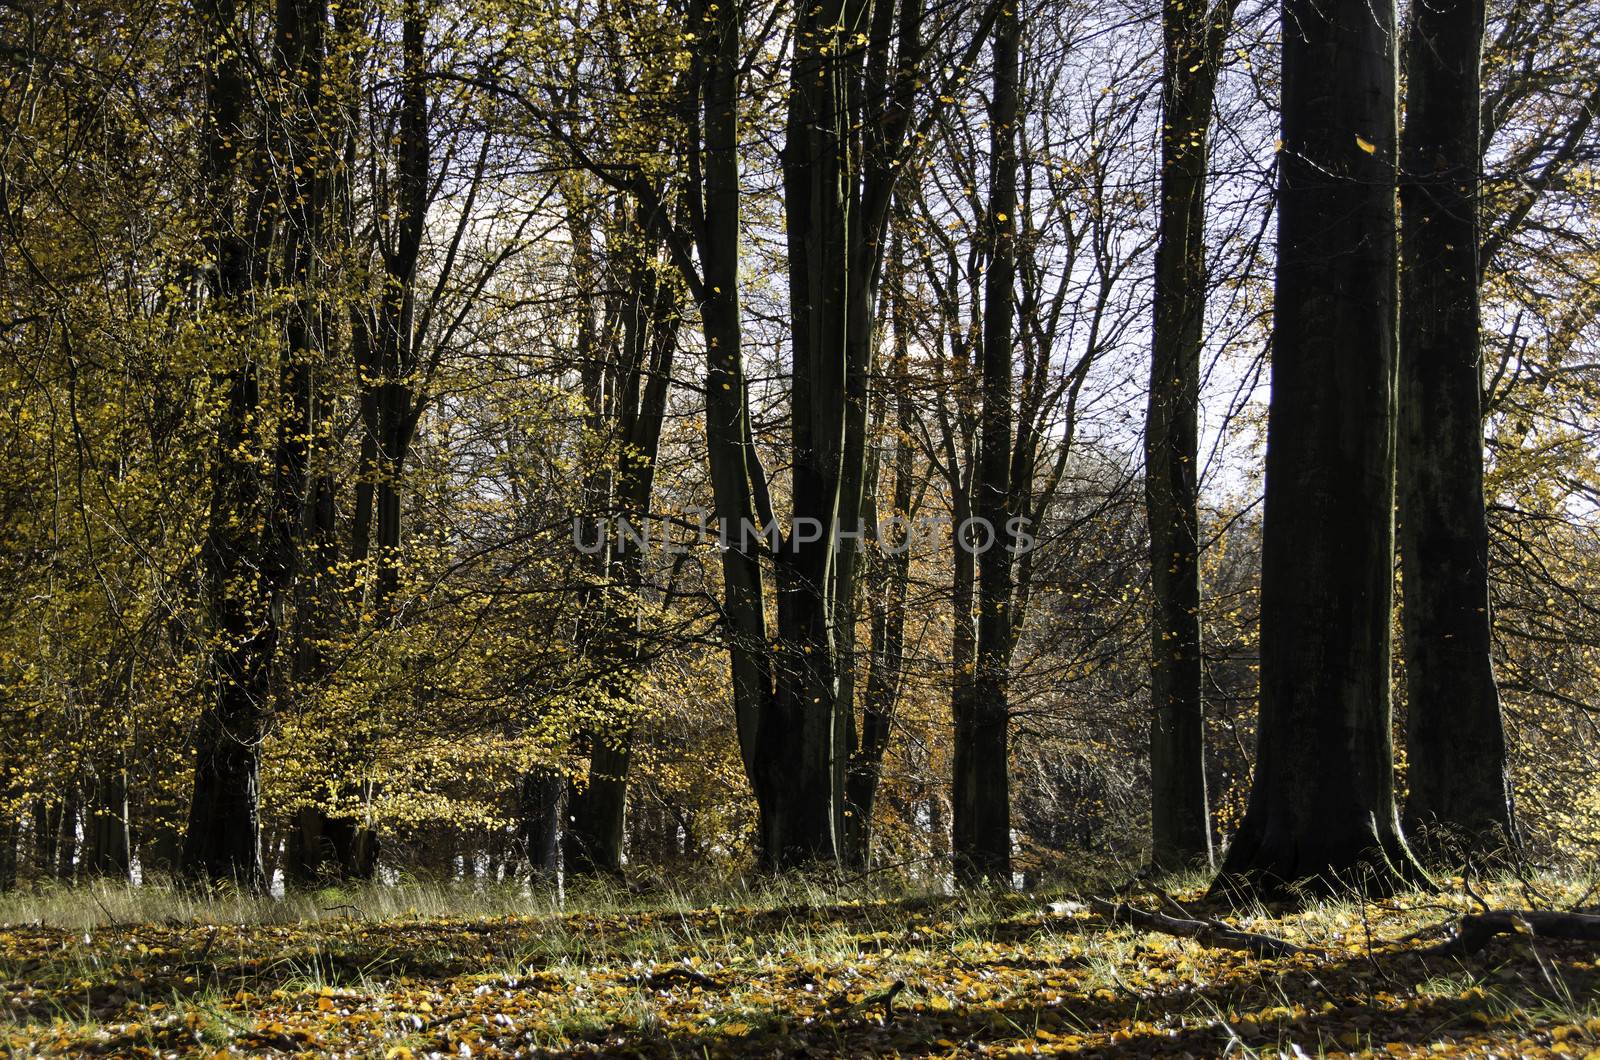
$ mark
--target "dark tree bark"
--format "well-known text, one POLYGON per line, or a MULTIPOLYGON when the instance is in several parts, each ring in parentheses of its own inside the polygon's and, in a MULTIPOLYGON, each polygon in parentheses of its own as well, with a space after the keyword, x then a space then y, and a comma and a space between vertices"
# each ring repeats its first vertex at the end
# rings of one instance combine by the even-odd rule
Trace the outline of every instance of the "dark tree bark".
POLYGON ((1205 196, 1208 172, 1208 139, 1220 55, 1236 0, 1223 0, 1214 6, 1169 0, 1163 6, 1163 117, 1158 238, 1156 251, 1151 374, 1145 437, 1145 495, 1150 537, 1151 595, 1151 704, 1152 862, 1159 869, 1176 869, 1201 861, 1211 864, 1212 849, 1205 767, 1200 558, 1198 515, 1198 403, 1207 282, 1205 247, 1205 196))
MULTIPOLYGON (((393 625, 402 569, 404 471, 422 409, 416 385, 421 337, 417 319, 417 273, 430 196, 431 152, 427 86, 426 15, 415 0, 404 5, 401 30, 402 59, 390 223, 379 227, 378 239, 385 280, 375 313, 352 315, 351 344, 362 387, 359 402, 362 427, 360 466, 352 525, 351 566, 372 566, 370 589, 363 606, 382 624, 393 625)), ((377 832, 348 818, 339 819, 321 807, 309 807, 299 815, 298 834, 289 841, 293 875, 304 883, 328 876, 369 880, 375 875, 382 843, 377 832)), ((351 29, 342 24, 338 28, 342 39, 351 29)), ((340 19, 352 17, 341 4, 340 19)))
POLYGON ((19 829, 17 816, 8 813, 0 816, 0 894, 16 888, 18 875, 18 851, 19 829))
POLYGON ((1442 0, 1415 5, 1406 46, 1407 110, 1401 149, 1401 325, 1398 454, 1399 516, 1407 686, 1406 738, 1409 795, 1404 809, 1408 832, 1440 855, 1489 854, 1511 846, 1514 836, 1505 736, 1491 657, 1487 534, 1483 490, 1478 200, 1480 149, 1481 57, 1486 14, 1484 0, 1442 0))
POLYGON ((978 552, 978 628, 975 663, 969 694, 956 704, 952 775, 952 854, 956 880, 965 886, 983 882, 1010 887, 1009 680, 1012 634, 1013 557, 1010 542, 1013 387, 1013 330, 1015 314, 1017 175, 1020 21, 1015 3, 1002 9, 994 26, 992 95, 989 118, 991 134, 990 204, 985 222, 988 247, 981 359, 982 393, 978 471, 974 484, 974 531, 959 535, 954 547, 978 552))
POLYGON ((1380 894, 1420 876, 1402 835, 1394 803, 1390 688, 1397 320, 1395 7, 1392 0, 1285 0, 1278 247, 1261 592, 1261 687, 1257 762, 1247 814, 1223 864, 1217 889, 1275 895, 1302 881, 1319 890, 1353 888, 1380 894))
POLYGON ((563 870, 562 827, 568 806, 568 785, 565 776, 555 769, 534 769, 524 775, 519 794, 518 841, 535 876, 547 882, 559 884, 563 870))
POLYGON ((98 769, 91 785, 89 814, 86 822, 83 866, 84 874, 102 878, 130 880, 131 850, 127 777, 120 753, 98 769))
MULTIPOLYGON (((212 471, 210 521, 203 550, 213 643, 208 657, 208 699, 203 703, 195 737, 195 774, 179 873, 192 880, 229 881, 250 890, 262 889, 259 807, 259 747, 265 731, 273 656, 277 645, 281 572, 270 568, 265 552, 266 487, 252 457, 255 443, 253 423, 260 406, 259 368, 247 351, 229 349, 224 356, 241 360, 226 369, 227 394, 212 471)), ((236 312, 254 279, 256 193, 243 213, 237 201, 243 180, 241 153, 245 144, 246 36, 233 0, 199 0, 196 7, 207 37, 206 98, 202 132, 202 190, 214 227, 209 247, 211 296, 221 312, 236 312)))

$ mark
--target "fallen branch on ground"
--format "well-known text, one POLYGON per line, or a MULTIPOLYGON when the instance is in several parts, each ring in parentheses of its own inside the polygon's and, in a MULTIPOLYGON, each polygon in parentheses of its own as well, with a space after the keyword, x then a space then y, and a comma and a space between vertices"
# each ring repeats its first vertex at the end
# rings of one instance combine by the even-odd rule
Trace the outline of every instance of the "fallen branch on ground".
POLYGON ((628 985, 645 986, 658 989, 665 988, 680 982, 703 987, 715 986, 715 980, 710 976, 686 967, 674 966, 650 973, 626 977, 621 981, 628 985))
POLYGON ((1089 904, 1091 909, 1113 923, 1129 925, 1141 929, 1190 939, 1206 947, 1247 951, 1258 957, 1284 957, 1304 952, 1304 948, 1278 938, 1242 930, 1215 919, 1181 918, 1142 909, 1123 903, 1114 903, 1092 898, 1089 904))
POLYGON ((1464 916, 1457 922, 1454 937, 1424 952, 1439 955, 1462 955, 1474 953, 1484 948, 1494 937, 1505 934, 1526 934, 1537 938, 1593 941, 1600 942, 1600 914, 1542 910, 1499 910, 1464 916))

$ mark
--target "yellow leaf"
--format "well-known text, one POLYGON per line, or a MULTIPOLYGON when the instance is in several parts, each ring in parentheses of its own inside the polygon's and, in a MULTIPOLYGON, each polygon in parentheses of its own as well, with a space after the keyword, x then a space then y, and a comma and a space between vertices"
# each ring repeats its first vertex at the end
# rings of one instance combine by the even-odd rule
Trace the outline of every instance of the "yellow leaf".
POLYGON ((1358 135, 1355 137, 1358 147, 1364 152, 1370 154, 1374 154, 1377 146, 1358 135))

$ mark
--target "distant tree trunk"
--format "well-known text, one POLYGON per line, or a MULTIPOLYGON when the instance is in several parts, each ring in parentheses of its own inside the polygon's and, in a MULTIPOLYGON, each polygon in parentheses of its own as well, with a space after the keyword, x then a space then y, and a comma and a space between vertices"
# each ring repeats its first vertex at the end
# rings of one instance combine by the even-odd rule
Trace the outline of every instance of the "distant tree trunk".
POLYGON ((77 783, 69 785, 56 825, 57 829, 55 850, 56 860, 54 867, 56 879, 61 882, 71 883, 75 881, 79 864, 79 845, 80 789, 77 783))
POLYGON ((50 803, 45 798, 35 798, 31 808, 32 838, 32 861, 33 873, 36 878, 43 878, 52 875, 54 871, 57 834, 57 823, 50 803))
POLYGON ((1399 828, 1393 790, 1390 684, 1397 314, 1395 6, 1393 0, 1285 0, 1278 252, 1261 586, 1261 689, 1257 761, 1247 814, 1223 864, 1218 890, 1278 894, 1302 880, 1323 891, 1351 887, 1382 894, 1420 876, 1399 828))
POLYGON ((0 894, 15 889, 18 877, 18 845, 19 833, 18 820, 14 814, 7 813, 0 817, 0 894))
POLYGON ((1013 394, 1013 323, 1015 314, 1017 163, 1020 22, 1015 3, 1001 11, 995 24, 993 48, 993 89, 989 120, 991 135, 990 207, 985 221, 988 243, 982 350, 982 400, 978 473, 974 486, 975 531, 957 536, 956 549, 978 549, 978 635, 971 691, 955 718, 952 808, 952 850, 957 883, 1011 886, 1008 727, 1009 723, 1009 676, 1012 631, 1013 557, 1008 536, 1010 516, 1013 394))
MULTIPOLYGON (((259 747, 265 732, 272 659, 277 646, 281 573, 271 567, 259 525, 265 521, 265 487, 253 458, 255 422, 260 406, 259 368, 246 348, 224 349, 225 357, 239 360, 226 369, 227 391, 212 470, 210 520, 203 551, 210 608, 212 645, 208 661, 209 698, 203 703, 196 731, 194 785, 179 872, 191 879, 235 883, 249 890, 260 890, 259 747)), ((202 133, 202 191, 215 228, 210 247, 212 296, 223 312, 234 311, 254 279, 254 216, 241 216, 237 206, 241 148, 245 145, 246 35, 233 0, 198 0, 197 8, 207 36, 206 103, 202 133)))
MULTIPOLYGON (((615 375, 624 382, 615 398, 617 435, 622 447, 616 479, 616 509, 634 527, 642 529, 649 512, 661 433, 665 418, 681 308, 676 290, 641 253, 627 272, 630 282, 621 314, 621 362, 615 375)), ((621 732, 591 733, 588 783, 573 796, 566 868, 574 874, 621 874, 632 735, 629 724, 621 732)), ((636 543, 624 541, 602 554, 608 558, 607 579, 628 594, 620 608, 609 606, 608 626, 617 640, 615 657, 636 666, 644 660, 637 610, 643 586, 643 551, 636 543)), ((620 699, 632 700, 637 673, 623 672, 626 688, 615 689, 620 699)), ((640 233, 628 229, 623 238, 637 248, 640 233)))
POLYGON ((1505 735, 1491 658, 1487 534, 1484 504, 1479 268, 1480 69, 1485 19, 1485 0, 1432 0, 1413 6, 1407 45, 1407 110, 1401 147, 1401 328, 1399 402, 1399 519, 1408 700, 1406 734, 1409 792, 1405 808, 1407 831, 1436 854, 1491 853, 1512 846, 1514 835, 1505 735))
POLYGON ((519 796, 519 843, 535 876, 543 881, 559 885, 563 871, 562 844, 561 840, 567 809, 568 786, 566 778, 559 770, 546 768, 533 770, 524 775, 519 796))
POLYGON ((1150 386, 1145 437, 1145 490, 1150 539, 1151 595, 1151 700, 1152 862, 1159 869, 1178 869, 1212 857, 1205 763, 1198 487, 1198 403, 1207 282, 1205 251, 1205 194, 1208 170, 1208 135, 1221 48, 1231 21, 1234 0, 1223 0, 1215 6, 1169 0, 1163 6, 1163 123, 1150 386))
POLYGON ((129 880, 131 869, 129 815, 126 774, 120 754, 116 758, 103 764, 96 774, 91 790, 91 802, 85 837, 84 873, 91 876, 129 880))

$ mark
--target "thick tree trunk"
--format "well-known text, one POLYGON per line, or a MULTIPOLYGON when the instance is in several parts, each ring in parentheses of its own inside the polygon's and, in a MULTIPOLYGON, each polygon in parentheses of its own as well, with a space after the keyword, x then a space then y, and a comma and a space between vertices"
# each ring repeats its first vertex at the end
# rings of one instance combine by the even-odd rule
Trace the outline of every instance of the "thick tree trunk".
POLYGON ((1179 869, 1212 857, 1205 765, 1200 559, 1198 528, 1198 403, 1207 281, 1204 237, 1209 128, 1221 45, 1231 18, 1232 0, 1211 7, 1170 0, 1163 5, 1164 45, 1160 214, 1156 252, 1151 375, 1145 438, 1145 490, 1150 539, 1151 589, 1151 701, 1152 863, 1159 869, 1179 869))
POLYGON ((1402 836, 1394 803, 1390 695, 1396 339, 1395 5, 1392 0, 1285 0, 1278 252, 1261 591, 1261 695, 1257 762, 1248 811, 1221 870, 1218 890, 1277 894, 1304 880, 1319 890, 1351 888, 1382 894, 1419 875, 1402 836))
MULTIPOLYGON (((195 737, 195 772, 190 811, 179 868, 187 879, 234 883, 252 891, 263 887, 259 843, 259 746, 265 732, 273 657, 277 646, 282 572, 273 568, 259 524, 265 521, 265 485, 252 457, 256 443, 254 422, 260 407, 258 368, 246 350, 226 349, 223 356, 241 360, 227 369, 228 390, 213 464, 210 520, 203 553, 210 597, 211 641, 208 664, 209 697, 202 705, 195 737)), ((208 35, 206 106, 203 129, 202 190, 217 227, 210 250, 214 262, 212 295, 223 311, 233 310, 254 278, 254 218, 241 218, 235 200, 240 184, 240 152, 247 138, 243 123, 246 85, 245 33, 232 0, 201 0, 198 7, 208 35)))
POLYGON ((1020 21, 1014 3, 1002 11, 995 24, 993 90, 990 112, 991 145, 990 206, 987 219, 989 260, 985 281, 982 357, 982 400, 978 473, 974 486, 975 525, 971 534, 958 534, 955 548, 978 550, 978 632, 974 673, 970 691, 955 718, 952 808, 953 866, 958 884, 971 885, 984 881, 1003 887, 1011 886, 1008 747, 1009 707, 1008 699, 1012 628, 1013 558, 1008 537, 1013 399, 1013 337, 1017 190, 1017 123, 1019 112, 1019 61, 1020 21))
POLYGON ((1512 846, 1514 835, 1503 723, 1491 659, 1487 536, 1483 491, 1478 196, 1481 55, 1485 20, 1484 0, 1443 0, 1414 7, 1406 49, 1407 111, 1401 150, 1401 211, 1402 235, 1399 460, 1399 518, 1408 703, 1406 732, 1409 796, 1404 810, 1408 831, 1440 856, 1491 853, 1512 846))
POLYGON ((845 18, 841 2, 800 12, 799 41, 791 78, 783 170, 786 234, 788 239, 792 361, 791 421, 793 521, 776 564, 778 636, 774 718, 764 726, 763 759, 775 778, 764 851, 775 868, 835 858, 839 852, 833 795, 839 703, 837 640, 837 531, 854 452, 846 454, 847 387, 853 374, 852 291, 866 280, 852 273, 849 208, 854 176, 849 168, 850 119, 859 98, 851 58, 831 45, 845 18))

